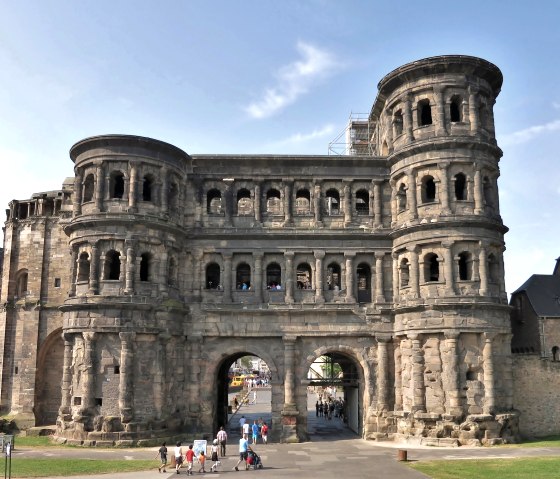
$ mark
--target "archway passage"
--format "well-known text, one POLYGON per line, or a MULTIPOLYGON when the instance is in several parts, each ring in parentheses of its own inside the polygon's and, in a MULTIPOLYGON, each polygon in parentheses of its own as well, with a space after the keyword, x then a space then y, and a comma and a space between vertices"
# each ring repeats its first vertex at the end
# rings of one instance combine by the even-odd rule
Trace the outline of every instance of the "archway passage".
POLYGON ((40 349, 38 356, 38 366, 36 374, 35 403, 34 411, 35 413, 36 426, 55 425, 62 397, 61 388, 64 354, 64 343, 61 334, 61 329, 50 334, 40 349))
POLYGON ((308 434, 315 440, 323 440, 350 434, 361 434, 361 415, 360 378, 358 366, 354 359, 342 353, 336 352, 329 352, 316 359, 312 364, 308 373, 308 434))

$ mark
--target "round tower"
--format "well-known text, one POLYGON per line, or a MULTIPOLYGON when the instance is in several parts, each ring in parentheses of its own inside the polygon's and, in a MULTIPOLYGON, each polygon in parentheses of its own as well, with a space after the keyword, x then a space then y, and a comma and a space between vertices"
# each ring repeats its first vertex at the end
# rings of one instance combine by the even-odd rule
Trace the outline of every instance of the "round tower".
POLYGON ((395 414, 398 434, 430 437, 451 437, 462 441, 500 441, 503 418, 511 419, 512 399, 509 312, 504 284, 503 257, 505 228, 500 217, 497 184, 501 151, 496 144, 492 109, 502 83, 502 74, 496 66, 482 59, 466 56, 440 56, 409 63, 388 74, 378 83, 379 92, 370 117, 376 124, 375 140, 377 151, 387 159, 390 170, 393 255, 395 366, 395 414))

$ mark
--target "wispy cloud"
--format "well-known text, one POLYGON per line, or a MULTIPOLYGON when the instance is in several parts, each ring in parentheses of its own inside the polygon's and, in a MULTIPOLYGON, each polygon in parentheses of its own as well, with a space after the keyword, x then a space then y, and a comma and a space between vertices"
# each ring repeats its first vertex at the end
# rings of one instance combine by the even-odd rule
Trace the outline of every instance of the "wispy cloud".
POLYGON ((500 145, 515 145, 528 142, 543 133, 560 130, 560 119, 541 125, 536 125, 519 131, 504 135, 500 139, 500 145))
POLYGON ((555 100, 552 104, 553 108, 558 109, 560 109, 560 102, 555 102, 555 100))
POLYGON ((308 92, 313 83, 328 76, 339 68, 340 64, 331 53, 304 42, 298 42, 297 49, 302 58, 290 64, 281 67, 277 76, 277 86, 266 89, 261 99, 248 105, 245 110, 252 118, 259 119, 271 116, 296 101, 298 97, 308 92))
POLYGON ((321 128, 313 130, 311 133, 298 133, 294 134, 289 137, 274 143, 274 146, 290 145, 299 144, 314 140, 319 138, 323 138, 330 135, 334 132, 334 125, 328 124, 321 128))

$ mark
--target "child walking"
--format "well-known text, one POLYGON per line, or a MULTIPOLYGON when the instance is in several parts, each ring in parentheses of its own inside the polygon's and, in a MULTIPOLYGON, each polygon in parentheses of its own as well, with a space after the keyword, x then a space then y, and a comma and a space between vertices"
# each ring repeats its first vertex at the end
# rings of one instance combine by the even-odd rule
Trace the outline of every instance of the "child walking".
POLYGON ((217 466, 221 464, 219 460, 218 453, 218 439, 214 439, 213 444, 211 447, 211 459, 213 463, 211 467, 211 472, 217 472, 217 466))
POLYGON ((206 457, 204 451, 200 451, 198 458, 198 460, 201 466, 198 472, 201 473, 205 473, 205 465, 206 457))
POLYGON ((193 475, 193 471, 192 471, 195 454, 193 449, 193 445, 191 444, 185 455, 187 462, 188 466, 187 471, 187 475, 193 475))
POLYGON ((166 444, 167 443, 163 442, 161 447, 159 448, 158 453, 156 456, 156 458, 159 456, 161 463, 159 467, 158 466, 158 470, 161 474, 162 470, 165 474, 166 470, 165 468, 167 464, 167 449, 166 444))

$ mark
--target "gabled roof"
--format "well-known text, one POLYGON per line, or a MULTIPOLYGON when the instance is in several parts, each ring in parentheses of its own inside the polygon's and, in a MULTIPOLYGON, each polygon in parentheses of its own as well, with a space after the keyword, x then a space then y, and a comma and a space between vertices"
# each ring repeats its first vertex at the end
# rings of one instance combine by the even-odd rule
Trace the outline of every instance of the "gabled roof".
POLYGON ((522 286, 512 293, 513 296, 518 293, 525 292, 537 316, 542 317, 560 317, 560 275, 544 275, 534 274, 522 286))

